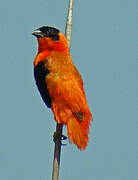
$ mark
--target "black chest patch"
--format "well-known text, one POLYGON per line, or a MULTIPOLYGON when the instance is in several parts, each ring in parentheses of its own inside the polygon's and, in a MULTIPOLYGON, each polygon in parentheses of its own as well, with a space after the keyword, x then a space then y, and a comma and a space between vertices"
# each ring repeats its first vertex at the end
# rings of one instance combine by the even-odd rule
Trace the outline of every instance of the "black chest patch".
POLYGON ((50 108, 51 106, 51 98, 50 98, 46 83, 46 76, 48 75, 49 71, 46 67, 45 64, 45 60, 44 62, 40 62, 34 69, 34 75, 36 83, 37 86, 43 100, 47 106, 48 107, 50 108))

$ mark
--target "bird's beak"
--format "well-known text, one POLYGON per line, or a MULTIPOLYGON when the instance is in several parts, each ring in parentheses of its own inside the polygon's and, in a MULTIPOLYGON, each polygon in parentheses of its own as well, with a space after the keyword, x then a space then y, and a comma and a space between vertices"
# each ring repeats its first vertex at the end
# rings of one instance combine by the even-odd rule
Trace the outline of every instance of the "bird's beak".
POLYGON ((37 38, 44 37, 44 34, 38 29, 37 29, 33 31, 32 34, 33 35, 37 37, 37 38))

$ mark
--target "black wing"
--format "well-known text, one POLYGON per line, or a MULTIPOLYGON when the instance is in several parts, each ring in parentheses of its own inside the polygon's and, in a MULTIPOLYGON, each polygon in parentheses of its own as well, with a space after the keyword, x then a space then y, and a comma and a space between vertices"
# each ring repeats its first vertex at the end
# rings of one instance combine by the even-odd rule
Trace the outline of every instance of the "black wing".
POLYGON ((36 83, 37 86, 43 100, 47 106, 48 107, 50 108, 51 106, 51 98, 50 98, 46 83, 46 76, 48 75, 49 71, 46 67, 45 64, 46 61, 42 61, 44 62, 39 62, 39 64, 35 67, 34 68, 34 75, 36 83))

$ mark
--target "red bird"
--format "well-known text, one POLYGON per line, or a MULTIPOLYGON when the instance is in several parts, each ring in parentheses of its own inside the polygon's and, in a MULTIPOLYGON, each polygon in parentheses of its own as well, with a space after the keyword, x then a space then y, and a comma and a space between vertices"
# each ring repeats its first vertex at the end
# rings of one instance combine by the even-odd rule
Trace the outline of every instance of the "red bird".
POLYGON ((55 120, 60 124, 66 125, 69 139, 70 143, 76 144, 79 149, 83 150, 87 147, 90 122, 92 120, 92 116, 90 111, 88 107, 83 86, 83 82, 80 75, 73 62, 70 54, 69 49, 68 43, 66 38, 57 28, 46 26, 44 26, 32 32, 33 35, 37 37, 38 43, 38 52, 34 61, 34 75, 36 84, 44 102, 53 111, 55 120))

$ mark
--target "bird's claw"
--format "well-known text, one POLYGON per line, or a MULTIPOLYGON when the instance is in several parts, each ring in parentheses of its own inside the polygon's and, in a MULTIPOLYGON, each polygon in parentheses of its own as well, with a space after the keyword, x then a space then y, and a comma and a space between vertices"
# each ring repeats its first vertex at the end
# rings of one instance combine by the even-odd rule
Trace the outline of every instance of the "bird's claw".
MULTIPOLYGON (((57 139, 64 140, 68 139, 67 138, 66 136, 60 133, 56 132, 54 132, 53 139, 53 140, 55 143, 57 139)), ((63 144, 61 145, 65 145, 67 144, 63 144)))

